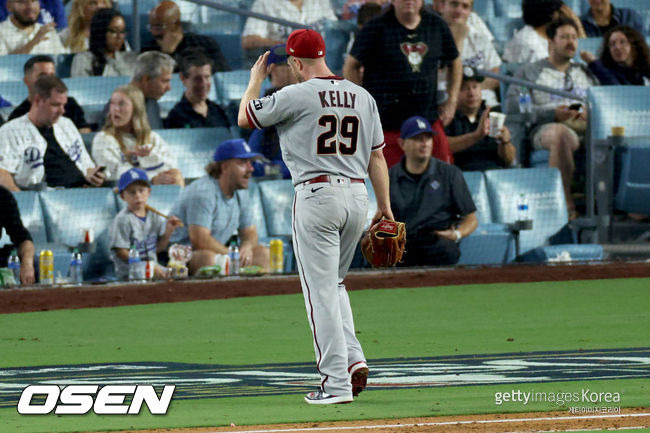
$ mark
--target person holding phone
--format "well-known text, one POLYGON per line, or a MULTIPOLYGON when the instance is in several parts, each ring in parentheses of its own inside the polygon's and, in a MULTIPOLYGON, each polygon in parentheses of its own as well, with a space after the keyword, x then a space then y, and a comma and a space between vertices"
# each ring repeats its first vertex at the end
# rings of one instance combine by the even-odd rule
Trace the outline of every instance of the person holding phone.
POLYGON ((105 167, 107 179, 118 180, 123 173, 134 167, 139 168, 145 171, 153 184, 175 184, 184 185, 183 177, 180 171, 176 166, 176 159, 163 139, 150 128, 146 113, 144 94, 134 85, 119 86, 114 92, 109 103, 109 113, 103 130, 94 137, 92 147, 93 157, 98 164, 105 167))

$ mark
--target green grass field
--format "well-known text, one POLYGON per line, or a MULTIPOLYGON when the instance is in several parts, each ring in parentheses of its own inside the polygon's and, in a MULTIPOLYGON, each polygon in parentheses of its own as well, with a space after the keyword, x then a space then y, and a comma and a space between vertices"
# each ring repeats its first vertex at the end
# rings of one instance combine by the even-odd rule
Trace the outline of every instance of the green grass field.
MULTIPOLYGON (((650 342, 650 279, 620 279, 613 280, 477 285, 406 289, 350 291, 359 336, 368 359, 515 352, 644 347, 650 342)), ((2 368, 47 365, 146 361, 246 365, 253 364, 311 362, 314 356, 303 300, 300 294, 154 305, 0 315, 0 364, 2 368)), ((20 416, 15 409, 0 409, 0 432, 59 432, 139 428, 237 425, 291 422, 548 410, 559 409, 551 403, 524 406, 512 404, 494 405, 494 393, 512 387, 501 385, 410 389, 366 392, 352 405, 329 407, 310 407, 302 402, 302 395, 250 397, 173 401, 167 415, 115 416, 20 416)), ((623 407, 650 406, 650 380, 629 379, 535 384, 535 390, 553 392, 573 392, 586 386, 595 391, 621 391, 623 407)))

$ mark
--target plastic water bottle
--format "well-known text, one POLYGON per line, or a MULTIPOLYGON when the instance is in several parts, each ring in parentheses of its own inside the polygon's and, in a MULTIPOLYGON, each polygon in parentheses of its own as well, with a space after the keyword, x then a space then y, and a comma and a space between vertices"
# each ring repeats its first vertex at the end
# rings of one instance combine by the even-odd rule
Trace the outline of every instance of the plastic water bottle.
POLYGON ((527 87, 521 87, 519 95, 519 105, 520 113, 524 114, 532 112, 532 100, 531 95, 527 87))
POLYGON ((129 250, 128 264, 129 266, 129 272, 128 277, 129 281, 139 281, 143 279, 141 261, 140 254, 134 243, 129 250))
POLYGON ((83 266, 82 255, 76 247, 71 256, 69 270, 69 274, 70 282, 73 284, 79 285, 83 284, 83 266))
POLYGON ((230 260, 230 264, 231 274, 235 275, 239 274, 240 270, 240 256, 239 249, 235 241, 232 241, 229 247, 228 255, 230 260))
POLYGON ((525 193, 520 193, 518 197, 517 204, 516 221, 525 221, 529 220, 529 209, 528 200, 525 193))
POLYGON ((21 265, 19 256, 14 248, 11 253, 10 257, 8 259, 8 268, 13 272, 14 280, 16 285, 20 285, 21 281, 20 280, 20 269, 21 265))

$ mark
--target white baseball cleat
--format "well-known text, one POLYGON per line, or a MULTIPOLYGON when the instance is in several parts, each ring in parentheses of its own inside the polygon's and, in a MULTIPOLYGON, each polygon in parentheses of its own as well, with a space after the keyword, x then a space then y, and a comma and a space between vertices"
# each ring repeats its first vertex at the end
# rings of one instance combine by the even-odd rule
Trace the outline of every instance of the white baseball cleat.
POLYGON ((307 403, 312 404, 319 404, 323 405, 328 404, 336 404, 349 403, 353 401, 353 397, 351 395, 347 396, 337 396, 325 393, 320 389, 317 391, 308 393, 304 398, 307 403))

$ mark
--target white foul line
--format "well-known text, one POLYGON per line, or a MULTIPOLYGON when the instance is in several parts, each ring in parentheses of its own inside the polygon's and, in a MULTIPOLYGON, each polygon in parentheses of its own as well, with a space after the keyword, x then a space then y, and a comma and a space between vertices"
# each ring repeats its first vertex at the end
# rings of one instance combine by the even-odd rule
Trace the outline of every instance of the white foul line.
MULTIPOLYGON (((578 420, 604 419, 613 418, 648 417, 650 413, 629 413, 625 414, 620 414, 584 416, 547 417, 533 418, 478 420, 452 421, 424 423, 375 425, 359 426, 353 426, 298 428, 282 429, 237 431, 233 433, 278 433, 301 432, 314 432, 321 431, 371 429, 388 428, 402 428, 432 426, 458 425, 467 424, 480 424, 503 423, 524 422, 547 421, 578 420)), ((212 433, 220 433, 218 432, 209 432, 212 433)))

